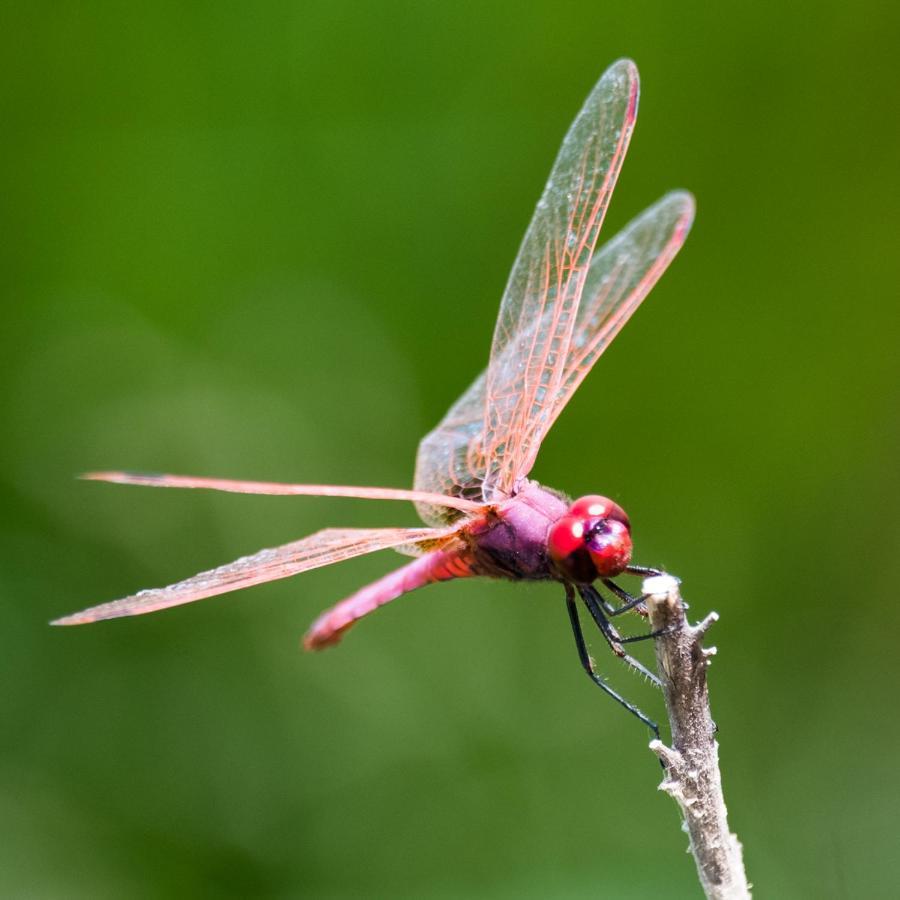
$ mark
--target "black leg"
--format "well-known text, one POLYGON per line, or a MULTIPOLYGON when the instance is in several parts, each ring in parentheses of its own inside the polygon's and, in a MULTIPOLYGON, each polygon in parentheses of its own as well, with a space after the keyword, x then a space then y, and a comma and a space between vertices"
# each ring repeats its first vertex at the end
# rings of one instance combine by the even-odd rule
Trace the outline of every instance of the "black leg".
POLYGON ((618 642, 621 644, 635 643, 674 633, 676 629, 672 628, 663 628, 655 631, 640 635, 634 636, 622 637, 618 638, 618 642))
MULTIPOLYGON (((626 567, 625 572, 632 575, 649 576, 657 576, 667 574, 663 571, 655 568, 632 565, 626 567)), ((604 583, 619 596, 621 596, 616 589, 604 579, 604 583)), ((689 604, 683 601, 682 602, 685 609, 689 609, 689 604)), ((644 615, 644 611, 640 610, 644 615)))
POLYGON ((604 578, 602 581, 605 586, 623 602, 623 606, 615 607, 608 603, 604 600, 602 604, 607 615, 611 617, 619 615, 630 610, 635 609, 644 616, 648 613, 643 605, 645 599, 645 595, 633 596, 609 579, 604 578))
MULTIPOLYGON (((632 638, 623 638, 605 616, 599 602, 599 593, 591 586, 579 586, 578 590, 596 624, 612 650, 620 659, 647 679, 657 687, 661 688, 661 683, 658 677, 650 671, 636 659, 625 653, 622 644, 632 642, 632 638)), ((638 636, 638 639, 643 639, 648 636, 638 636)))
POLYGON ((633 565, 628 565, 625 570, 628 574, 646 576, 657 576, 665 574, 663 571, 655 568, 633 565))
POLYGON ((585 671, 594 683, 644 724, 651 729, 657 739, 660 738, 658 725, 632 704, 605 683, 601 676, 595 671, 585 643, 578 612, 574 592, 570 584, 566 584, 566 599, 567 607, 580 661, 585 671))

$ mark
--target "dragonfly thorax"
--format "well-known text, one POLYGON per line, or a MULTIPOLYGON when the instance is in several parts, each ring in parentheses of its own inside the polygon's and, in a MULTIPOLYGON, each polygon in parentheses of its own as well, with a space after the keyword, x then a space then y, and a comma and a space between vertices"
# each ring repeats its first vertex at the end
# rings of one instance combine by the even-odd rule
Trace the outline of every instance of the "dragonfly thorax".
POLYGON ((476 572, 490 576, 516 579, 539 580, 556 578, 548 553, 548 535, 555 522, 566 514, 569 504, 567 499, 533 481, 523 480, 517 493, 509 499, 491 508, 487 516, 471 524, 466 533, 476 572))

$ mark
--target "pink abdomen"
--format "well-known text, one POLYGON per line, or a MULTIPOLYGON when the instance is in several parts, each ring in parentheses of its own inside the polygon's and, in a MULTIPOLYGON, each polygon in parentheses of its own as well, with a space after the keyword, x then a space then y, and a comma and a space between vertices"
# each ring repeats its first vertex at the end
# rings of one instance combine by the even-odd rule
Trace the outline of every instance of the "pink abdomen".
POLYGON ((303 643, 306 650, 317 650, 336 644, 351 625, 359 619, 403 594, 427 584, 473 575, 470 564, 460 555, 459 547, 452 550, 434 550, 359 590, 319 616, 305 635, 303 643))

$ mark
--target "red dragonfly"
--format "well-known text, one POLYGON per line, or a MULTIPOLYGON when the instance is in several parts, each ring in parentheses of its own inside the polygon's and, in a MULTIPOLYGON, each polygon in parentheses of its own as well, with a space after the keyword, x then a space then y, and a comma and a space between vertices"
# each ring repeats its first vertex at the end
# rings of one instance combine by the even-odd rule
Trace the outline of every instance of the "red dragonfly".
POLYGON ((577 591, 614 653, 655 682, 655 677, 622 649, 630 639, 621 637, 608 619, 631 608, 643 612, 642 603, 611 580, 622 573, 649 575, 658 571, 630 564, 632 547, 629 518, 618 504, 602 496, 587 496, 575 501, 528 478, 543 438, 599 356, 629 318, 683 245, 694 217, 694 199, 686 192, 669 192, 595 253, 595 245, 635 124, 640 88, 635 63, 620 59, 602 75, 566 135, 515 262, 500 305, 488 366, 419 445, 413 489, 285 484, 184 476, 99 472, 83 476, 94 480, 159 487, 202 488, 250 494, 331 496, 413 501, 427 528, 325 529, 301 540, 259 552, 163 588, 142 591, 56 620, 53 624, 72 625, 151 612, 262 583, 390 547, 417 558, 367 586, 319 616, 303 639, 307 650, 335 645, 354 622, 403 594, 430 583, 475 576, 523 580, 550 580, 562 583, 582 665, 596 683, 658 734, 655 724, 611 688, 594 669, 581 630, 575 596, 577 591), (598 579, 621 603, 616 607, 593 586, 598 579))

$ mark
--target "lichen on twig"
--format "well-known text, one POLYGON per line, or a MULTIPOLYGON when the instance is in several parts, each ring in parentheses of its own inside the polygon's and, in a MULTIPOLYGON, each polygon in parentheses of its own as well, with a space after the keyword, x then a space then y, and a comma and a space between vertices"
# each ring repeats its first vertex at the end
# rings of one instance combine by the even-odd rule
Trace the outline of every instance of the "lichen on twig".
POLYGON ((695 626, 687 621, 677 579, 667 575, 646 578, 643 585, 652 631, 662 633, 655 641, 658 671, 662 681, 672 738, 672 747, 654 739, 649 746, 663 763, 666 773, 660 788, 674 798, 680 808, 703 889, 710 900, 745 900, 751 896, 744 868, 741 844, 728 826, 719 766, 715 724, 711 716, 706 673, 716 648, 703 648, 703 637, 719 616, 713 612, 695 626))

